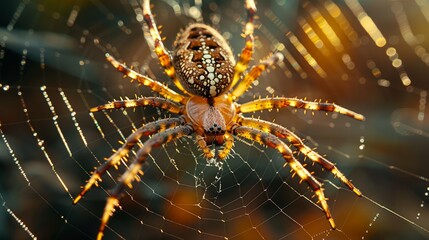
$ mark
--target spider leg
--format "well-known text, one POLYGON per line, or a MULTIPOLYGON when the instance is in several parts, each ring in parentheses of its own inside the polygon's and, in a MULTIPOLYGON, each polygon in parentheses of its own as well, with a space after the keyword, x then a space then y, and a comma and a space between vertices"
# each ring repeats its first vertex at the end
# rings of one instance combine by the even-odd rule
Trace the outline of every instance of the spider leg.
POLYGON ((313 161, 319 164, 324 168, 332 173, 336 177, 337 177, 353 191, 357 196, 362 196, 362 194, 340 170, 331 162, 314 151, 304 144, 300 138, 288 129, 277 124, 261 120, 250 118, 243 118, 238 122, 243 126, 245 126, 261 130, 262 131, 270 133, 280 138, 285 138, 289 140, 292 144, 295 147, 302 153, 313 161))
POLYGON ((144 19, 149 28, 149 32, 154 42, 155 49, 154 50, 159 60, 160 64, 164 69, 165 73, 171 78, 176 86, 184 93, 191 96, 191 94, 187 92, 180 82, 176 76, 174 67, 171 61, 171 56, 167 51, 164 46, 156 24, 150 9, 150 0, 143 0, 143 9, 144 19))
POLYGON ((275 149, 281 153, 283 157, 295 173, 300 177, 301 181, 306 181, 307 183, 312 189, 317 197, 320 204, 333 230, 336 227, 328 206, 321 183, 316 180, 303 166, 300 162, 295 159, 291 150, 286 144, 277 137, 272 134, 256 129, 244 126, 239 126, 232 130, 235 135, 263 144, 275 149))
POLYGON ((151 106, 163 109, 168 111, 171 113, 179 114, 182 113, 183 109, 180 105, 166 99, 158 97, 143 97, 136 99, 129 99, 120 101, 116 101, 110 102, 106 104, 91 108, 89 112, 97 112, 102 110, 106 110, 126 108, 133 108, 141 106, 151 106))
POLYGON ((126 186, 132 188, 131 184, 133 180, 139 179, 138 174, 143 174, 141 168, 150 152, 151 152, 153 148, 161 146, 171 141, 182 137, 187 136, 193 133, 192 127, 186 125, 182 125, 165 131, 164 132, 160 132, 154 135, 144 143, 142 148, 137 152, 135 159, 124 174, 120 177, 119 182, 111 191, 106 203, 97 237, 97 239, 101 239, 103 235, 104 230, 109 219, 115 210, 115 207, 119 205, 119 195, 126 186))
POLYGON ((313 110, 330 112, 334 112, 354 118, 354 119, 364 121, 365 117, 362 115, 352 111, 340 106, 333 103, 326 103, 305 101, 305 100, 295 98, 275 97, 267 98, 259 99, 242 104, 239 108, 239 112, 245 113, 254 112, 260 110, 277 108, 276 109, 287 107, 289 106, 291 107, 304 109, 309 110, 313 110))
POLYGON ((214 158, 214 154, 207 145, 206 141, 204 139, 201 135, 197 134, 196 136, 196 140, 199 147, 203 152, 206 159, 210 159, 214 158))
POLYGON ((253 0, 246 0, 245 5, 247 12, 247 21, 245 25, 244 31, 245 45, 242 50, 239 61, 236 63, 235 68, 233 80, 231 84, 231 89, 239 81, 241 74, 246 70, 251 59, 253 54, 254 42, 253 31, 254 33, 254 17, 257 11, 255 3, 253 0))
POLYGON ((283 55, 280 53, 275 53, 259 64, 257 65, 252 67, 250 71, 246 74, 241 82, 240 81, 234 90, 233 90, 231 94, 234 100, 240 96, 245 92, 246 92, 249 87, 251 87, 252 82, 256 80, 267 68, 273 65, 278 62, 283 60, 283 55))
POLYGON ((129 136, 127 138, 125 142, 114 154, 109 157, 105 163, 100 166, 92 173, 91 177, 81 191, 78 196, 74 199, 73 204, 77 204, 78 202, 95 183, 96 186, 98 181, 101 181, 101 177, 110 167, 119 165, 121 159, 127 156, 129 152, 135 145, 139 141, 141 137, 151 135, 155 133, 164 131, 167 129, 175 127, 183 124, 184 120, 181 118, 168 118, 166 119, 162 119, 157 121, 151 122, 141 127, 129 136))
POLYGON ((219 151, 218 158, 221 160, 223 160, 227 158, 230 152, 234 145, 234 139, 232 135, 230 133, 226 132, 224 136, 224 147, 220 153, 219 151))
POLYGON ((185 103, 187 98, 182 95, 177 93, 163 84, 148 77, 140 74, 126 66, 126 65, 121 63, 117 61, 114 57, 107 53, 106 58, 116 69, 132 79, 132 80, 136 80, 141 84, 148 87, 159 94, 168 99, 170 99, 175 102, 185 103))

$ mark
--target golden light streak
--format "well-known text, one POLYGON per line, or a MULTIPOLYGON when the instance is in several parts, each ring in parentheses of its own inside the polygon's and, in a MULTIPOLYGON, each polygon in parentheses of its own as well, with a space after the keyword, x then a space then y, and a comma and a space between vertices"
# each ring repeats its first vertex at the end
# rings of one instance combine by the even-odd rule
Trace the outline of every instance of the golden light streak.
MULTIPOLYGON (((417 38, 417 37, 413 32, 409 22, 402 3, 400 2, 393 2, 392 5, 392 11, 394 14, 399 27, 399 29, 403 38, 410 46, 414 47, 414 51, 417 56, 419 56, 422 62, 429 66, 429 55, 426 49, 421 44, 422 40, 417 38)), ((422 1, 416 1, 420 8, 429 22, 429 13, 425 13, 424 10, 429 11, 429 4, 422 1)))
POLYGON ((349 54, 345 53, 342 56, 342 60, 343 62, 349 70, 351 70, 355 68, 355 64, 352 60, 349 54))
POLYGON ((404 86, 408 86, 411 85, 412 82, 405 70, 405 69, 402 63, 402 60, 400 59, 396 49, 394 47, 390 47, 386 50, 386 54, 389 58, 392 63, 392 65, 399 73, 400 78, 402 83, 404 86))
POLYGON ((424 16, 425 17, 427 22, 429 22, 429 2, 428 2, 424 0, 415 0, 415 2, 419 7, 421 12, 424 16))
MULTIPOLYGON (((279 52, 283 53, 283 55, 284 57, 286 53, 285 50, 284 52, 285 48, 284 44, 276 41, 273 45, 274 47, 275 45, 274 49, 275 49, 279 52)), ((279 64, 278 62, 278 66, 283 70, 286 77, 291 78, 292 76, 292 72, 285 66, 284 62, 280 62, 279 64)), ((268 89, 266 90, 269 92, 271 92, 268 89)), ((268 87, 269 89, 269 86, 268 87)))
POLYGON ((283 43, 279 43, 278 48, 278 49, 282 49, 280 51, 284 56, 285 58, 295 70, 296 71, 300 74, 301 78, 306 78, 307 76, 307 74, 302 68, 296 60, 286 48, 285 48, 283 43))
POLYGON ((372 19, 371 19, 357 0, 345 0, 346 5, 349 7, 362 26, 372 39, 376 45, 376 46, 380 47, 384 47, 385 46, 387 42, 385 38, 372 19))
POLYGON ((330 54, 328 49, 325 46, 323 42, 314 30, 303 17, 298 17, 298 22, 301 27, 306 34, 316 47, 317 48, 321 51, 323 55, 327 56, 330 54))
POLYGON ((325 4, 324 5, 329 14, 337 21, 339 25, 342 30, 347 36, 349 40, 353 42, 353 41, 357 40, 358 36, 358 35, 353 28, 347 19, 341 11, 341 10, 334 2, 330 0, 326 0, 325 4))
MULTIPOLYGON (((300 76, 304 79, 307 77, 307 74, 302 68, 297 61, 287 49, 284 45, 283 43, 278 43, 276 49, 277 49, 283 54, 285 58, 300 76)), ((265 16, 266 16, 283 32, 290 32, 286 26, 287 25, 283 24, 281 20, 269 9, 268 9, 264 11, 265 16)), ((269 39, 273 39, 273 40, 277 39, 272 35, 272 33, 265 28, 261 28, 262 33, 268 37, 269 39)))
POLYGON ((404 40, 411 46, 417 45, 419 42, 415 35, 413 33, 411 28, 407 17, 404 11, 404 9, 402 3, 398 1, 399 2, 393 2, 391 7, 392 11, 394 14, 398 24, 399 28, 399 29, 404 40))
POLYGON ((307 8, 311 16, 316 23, 325 35, 331 44, 333 45, 337 52, 342 52, 344 49, 340 39, 330 25, 317 8, 313 7, 308 1, 304 5, 305 8, 307 8))
POLYGON ((303 57, 307 62, 316 72, 320 77, 324 78, 328 75, 326 73, 313 57, 304 46, 293 33, 289 31, 289 32, 286 33, 286 35, 289 39, 292 44, 294 45, 297 50, 303 57))

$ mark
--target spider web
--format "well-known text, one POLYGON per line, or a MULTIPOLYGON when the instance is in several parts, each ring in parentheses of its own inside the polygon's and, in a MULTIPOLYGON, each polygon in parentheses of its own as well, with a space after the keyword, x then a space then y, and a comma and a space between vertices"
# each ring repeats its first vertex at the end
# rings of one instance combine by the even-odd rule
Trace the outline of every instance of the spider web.
MULTIPOLYGON (((257 1, 258 11, 254 63, 272 51, 281 51, 286 59, 280 66, 261 77, 242 98, 242 102, 261 96, 274 95, 333 101, 366 116, 367 121, 361 123, 339 115, 286 110, 258 113, 253 115, 286 126, 304 139, 309 146, 333 161, 365 195, 361 198, 357 197, 330 175, 303 158, 298 156, 324 185, 329 204, 338 228, 333 232, 310 190, 296 179, 277 152, 238 138, 231 156, 224 163, 208 162, 200 155, 193 138, 184 138, 152 152, 141 181, 125 192, 118 210, 111 219, 105 232, 106 239, 362 239, 427 239, 429 235, 429 186, 426 148, 429 135, 429 120, 427 116, 427 73, 429 69, 429 0, 399 1, 368 1, 348 0, 288 1, 257 1)), ((72 205, 72 201, 94 167, 102 163, 131 131, 147 122, 169 116, 166 112, 150 108, 89 114, 87 109, 121 97, 152 96, 151 92, 125 79, 103 59, 106 51, 153 78, 173 85, 162 72, 142 33, 142 18, 140 6, 136 1, 36 1, 24 0, 2 3, 0 18, 0 96, 2 109, 0 113, 0 205, 0 238, 5 239, 93 239, 96 235, 108 190, 114 186, 117 178, 126 168, 126 163, 105 175, 99 188, 93 188, 78 205, 72 205)), ((237 54, 244 43, 240 35, 245 14, 242 1, 182 1, 166 0, 154 2, 154 12, 166 38, 165 45, 170 48, 178 31, 189 23, 201 19, 220 29, 237 54)))

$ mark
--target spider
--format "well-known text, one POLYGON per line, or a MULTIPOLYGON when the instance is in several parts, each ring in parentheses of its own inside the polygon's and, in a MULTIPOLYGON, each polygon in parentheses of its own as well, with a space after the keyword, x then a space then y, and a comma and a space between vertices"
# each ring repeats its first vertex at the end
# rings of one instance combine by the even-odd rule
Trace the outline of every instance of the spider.
POLYGON ((178 34, 172 54, 165 49, 151 11, 149 0, 143 0, 144 21, 154 44, 154 50, 166 74, 171 78, 175 85, 182 93, 177 93, 162 83, 140 74, 118 61, 107 53, 106 59, 118 70, 130 78, 151 89, 163 97, 144 97, 120 101, 115 101, 90 109, 90 112, 112 109, 132 108, 150 106, 166 110, 177 117, 166 118, 147 123, 132 133, 118 150, 94 171, 82 190, 73 202, 77 203, 93 185, 98 185, 102 175, 112 166, 117 167, 121 159, 126 158, 129 152, 140 140, 143 136, 151 136, 136 153, 136 157, 119 179, 117 184, 109 193, 96 239, 101 239, 109 219, 119 204, 120 193, 127 187, 132 188, 132 182, 140 179, 139 175, 143 175, 142 166, 153 148, 186 136, 195 135, 196 142, 207 159, 217 158, 221 161, 227 158, 234 144, 234 135, 276 149, 299 178, 307 183, 317 197, 331 227, 335 230, 335 224, 330 212, 321 183, 295 158, 292 149, 281 139, 286 139, 295 148, 314 162, 319 164, 338 178, 359 197, 363 195, 334 164, 304 144, 300 138, 287 128, 274 123, 244 116, 244 114, 266 109, 278 109, 288 107, 301 109, 334 112, 363 121, 364 116, 332 103, 311 102, 296 98, 278 97, 267 97, 240 104, 236 101, 266 69, 283 60, 282 53, 272 53, 265 59, 247 71, 248 66, 253 54, 254 39, 253 35, 256 7, 253 0, 245 0, 247 18, 244 28, 245 45, 242 50, 238 62, 236 62, 230 47, 219 32, 206 24, 198 23, 191 24, 178 34), (225 146, 216 153, 209 145, 222 145, 225 146))

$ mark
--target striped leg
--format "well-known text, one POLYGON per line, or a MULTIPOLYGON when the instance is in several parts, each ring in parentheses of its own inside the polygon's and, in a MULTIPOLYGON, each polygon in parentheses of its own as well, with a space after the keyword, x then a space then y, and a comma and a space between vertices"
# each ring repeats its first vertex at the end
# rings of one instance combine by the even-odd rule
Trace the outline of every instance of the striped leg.
POLYGON ((353 191, 357 196, 362 196, 361 192, 358 190, 334 164, 311 149, 303 143, 299 137, 289 130, 279 125, 269 122, 261 120, 250 118, 243 118, 238 122, 243 126, 245 126, 260 130, 265 132, 270 133, 280 138, 285 138, 289 140, 292 144, 295 147, 302 153, 313 161, 321 165, 325 169, 329 171, 336 177, 337 177, 353 191))
POLYGON ((321 184, 304 168, 300 162, 295 159, 291 150, 288 146, 277 137, 272 134, 256 129, 244 126, 239 126, 234 129, 233 132, 236 135, 268 146, 275 149, 281 153, 283 157, 295 173, 299 176, 302 181, 306 181, 307 183, 312 189, 317 197, 320 204, 332 228, 335 229, 335 224, 330 212, 321 184))
POLYGON ((365 119, 364 115, 359 114, 340 106, 333 103, 328 103, 314 102, 306 101, 301 99, 280 97, 274 97, 268 98, 259 99, 245 103, 240 106, 239 112, 246 113, 253 112, 261 110, 277 108, 276 109, 287 107, 289 106, 291 107, 309 110, 323 111, 330 112, 334 112, 351 117, 357 120, 364 121, 365 119))
POLYGON ((107 200, 101 221, 101 224, 98 232, 97 239, 101 239, 103 236, 104 230, 109 219, 112 216, 115 209, 119 204, 119 195, 126 186, 132 188, 131 184, 134 179, 139 179, 139 174, 142 176, 143 172, 141 168, 150 152, 151 152, 153 148, 161 146, 173 140, 192 134, 193 130, 190 126, 182 125, 156 134, 151 138, 146 141, 141 149, 136 153, 136 158, 126 171, 120 178, 118 184, 111 190, 110 195, 107 200))
POLYGON ((247 12, 247 21, 245 25, 244 31, 245 45, 242 50, 239 61, 236 63, 235 68, 233 80, 231 84, 231 89, 238 82, 242 73, 246 70, 251 59, 253 54, 254 43, 254 39, 253 35, 254 31, 254 17, 257 11, 256 6, 253 0, 246 0, 245 5, 247 12))
POLYGON ((209 147, 208 147, 206 142, 202 136, 197 134, 196 136, 196 140, 198 145, 203 152, 206 159, 210 159, 214 158, 214 154, 209 147))
POLYGON ((169 118, 167 119, 163 119, 149 123, 141 127, 129 136, 127 138, 125 143, 112 155, 108 158, 106 162, 97 168, 92 174, 91 178, 87 182, 78 196, 74 199, 73 203, 77 204, 78 202, 95 183, 96 186, 98 181, 101 181, 101 177, 110 167, 115 166, 115 167, 119 164, 121 159, 127 156, 129 152, 135 145, 139 141, 141 137, 151 135, 158 132, 162 132, 167 129, 175 127, 180 125, 184 123, 184 120, 180 118, 169 118))
POLYGON ((126 108, 133 108, 141 106, 151 106, 163 109, 169 111, 170 113, 181 114, 183 108, 175 103, 166 99, 158 97, 143 97, 136 99, 129 99, 120 101, 116 101, 110 102, 106 104, 91 108, 89 112, 97 112, 102 110, 106 110, 126 108))
POLYGON ((232 135, 230 133, 226 132, 224 136, 224 148, 219 152, 218 157, 221 160, 223 160, 227 158, 230 152, 234 145, 234 139, 232 135))
POLYGON ((132 79, 137 81, 141 84, 148 87, 159 94, 168 99, 170 99, 175 102, 185 103, 187 99, 186 97, 179 94, 169 88, 161 83, 150 78, 146 76, 140 74, 129 68, 124 64, 118 62, 115 58, 108 54, 106 54, 106 58, 116 69, 132 79))
POLYGON ((161 37, 159 33, 150 8, 150 0, 143 0, 143 9, 144 19, 149 28, 149 32, 151 36, 154 41, 155 52, 158 57, 160 64, 164 69, 166 74, 172 79, 174 83, 182 92, 188 94, 186 95, 191 95, 184 88, 176 76, 174 67, 171 61, 171 57, 165 48, 162 41, 161 37))
POLYGON ((283 55, 280 53, 275 53, 259 64, 255 66, 253 66, 249 72, 245 75, 242 81, 238 83, 238 84, 232 92, 231 94, 234 100, 235 99, 236 99, 249 89, 249 88, 253 82, 254 81, 269 67, 273 65, 278 62, 283 60, 283 55))

